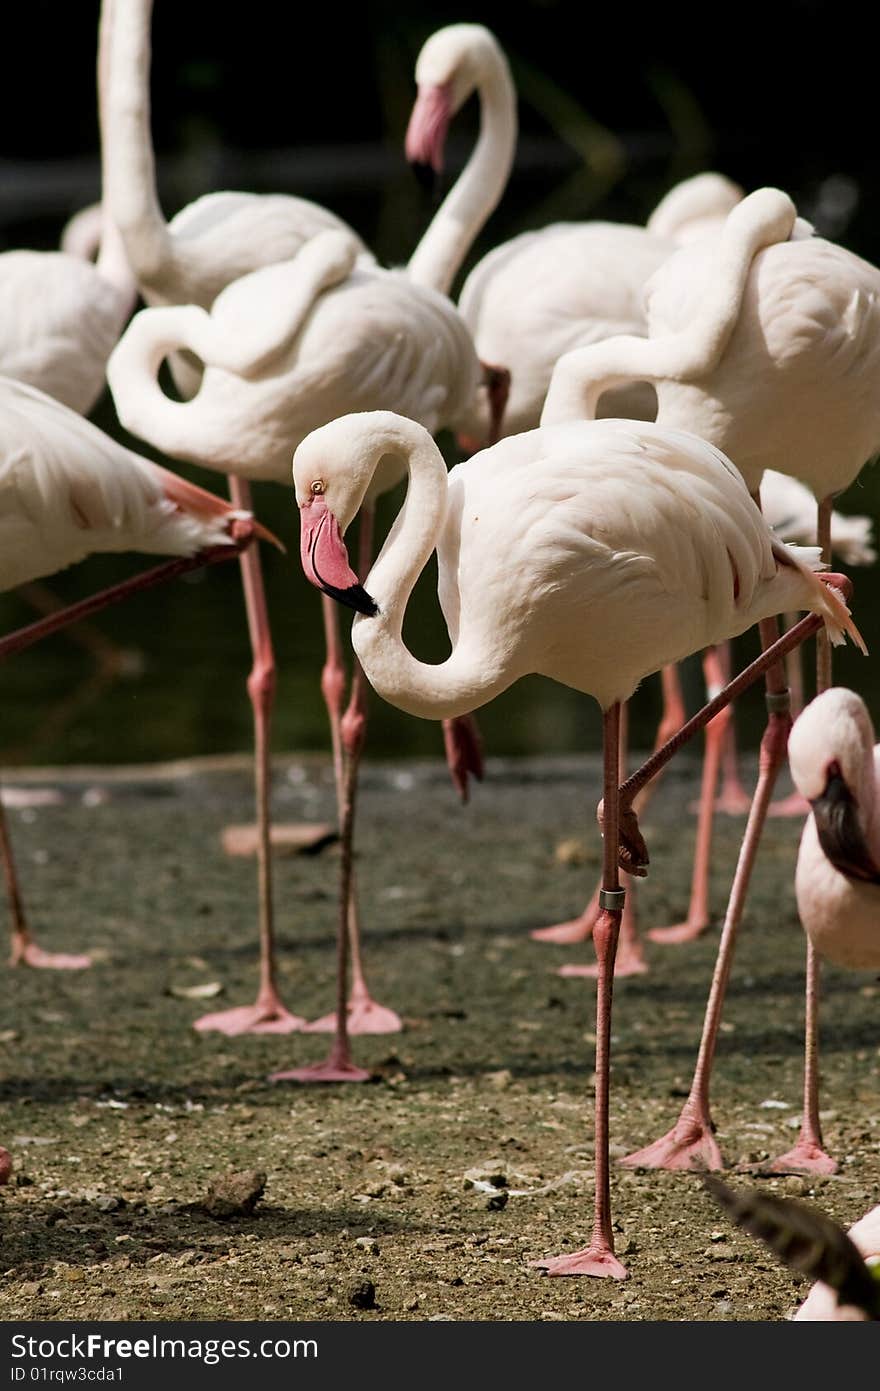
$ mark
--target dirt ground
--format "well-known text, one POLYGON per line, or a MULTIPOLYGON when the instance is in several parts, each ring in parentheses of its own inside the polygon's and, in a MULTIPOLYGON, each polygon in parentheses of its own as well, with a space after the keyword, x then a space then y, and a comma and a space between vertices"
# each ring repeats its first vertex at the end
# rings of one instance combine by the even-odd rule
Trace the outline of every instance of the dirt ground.
MULTIPOLYGON (((612 1181, 618 1245, 632 1276, 627 1282, 546 1279, 528 1262, 581 1245, 590 1228, 593 1172, 591 1102, 594 984, 557 976, 558 964, 592 954, 533 943, 527 930, 572 914, 592 887, 598 863, 596 760, 498 761, 466 810, 458 809, 439 764, 368 765, 362 799, 359 868, 372 987, 407 1020, 402 1035, 356 1040, 357 1058, 377 1071, 375 1084, 331 1089, 268 1084, 270 1070, 323 1055, 323 1036, 232 1038, 196 1034, 189 1024, 203 1010, 251 1000, 255 987, 253 862, 223 856, 220 828, 249 817, 250 789, 245 762, 111 774, 15 775, 14 787, 58 787, 60 804, 9 811, 33 920, 45 947, 93 950, 96 965, 84 973, 4 972, 0 1137, 14 1155, 15 1179, 0 1194, 0 1318, 9 1319, 784 1319, 804 1288, 717 1211, 695 1175, 616 1171, 612 1181), (245 1167, 266 1171, 265 1195, 250 1217, 214 1218, 201 1206, 212 1179, 245 1167), (215 999, 191 999, 170 992, 213 982, 223 987, 215 999), (496 1176, 501 1198, 465 1178, 469 1170, 496 1176)), ((728 1163, 758 1163, 791 1144, 800 1106, 803 945, 791 888, 799 822, 771 822, 734 970, 717 1067, 713 1101, 719 1141, 728 1163)), ((611 1140, 616 1156, 657 1136, 674 1121, 690 1076, 718 932, 684 949, 648 945, 649 975, 620 982, 615 999, 611 1140)), ((880 1188, 880 985, 870 974, 826 971, 822 1103, 827 1145, 842 1163, 835 1178, 733 1179, 807 1197, 847 1224, 876 1202, 880 1188)), ((337 850, 278 859, 277 894, 283 989, 289 1006, 311 1017, 331 1007, 337 850)), ((654 867, 639 896, 642 925, 675 921, 685 906, 696 766, 685 762, 669 776, 644 822, 654 867)), ((333 798, 327 763, 290 759, 277 762, 275 805, 280 819, 333 820, 333 798)), ((716 839, 714 903, 722 911, 742 823, 723 818, 716 839)))

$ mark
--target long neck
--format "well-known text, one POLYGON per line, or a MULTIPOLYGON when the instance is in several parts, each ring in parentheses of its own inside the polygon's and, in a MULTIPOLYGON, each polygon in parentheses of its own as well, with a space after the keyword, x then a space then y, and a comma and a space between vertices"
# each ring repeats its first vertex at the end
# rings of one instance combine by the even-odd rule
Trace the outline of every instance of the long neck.
POLYGON ((457 640, 447 661, 436 665, 419 662, 409 651, 402 640, 402 628, 407 605, 415 584, 435 548, 445 518, 448 492, 446 468, 438 449, 430 439, 405 440, 405 435, 398 444, 407 462, 409 478, 406 500, 364 585, 379 607, 378 615, 356 617, 352 631, 353 646, 370 683, 383 698, 407 712, 424 718, 443 719, 469 712, 488 697, 480 694, 479 664, 467 663, 457 640))
POLYGON ((480 134, 467 164, 426 230, 408 264, 407 270, 412 281, 449 295, 454 278, 476 237, 500 199, 510 174, 517 136, 516 95, 506 62, 500 53, 487 49, 484 75, 477 88, 480 102, 480 134))
MULTIPOLYGON (((797 211, 789 198, 776 190, 764 189, 737 206, 729 216, 702 279, 700 301, 689 322, 682 329, 648 338, 619 336, 564 355, 556 364, 540 422, 545 425, 595 418, 599 398, 607 389, 635 381, 696 383, 716 370, 737 324, 752 264, 759 251, 790 236, 797 211)), ((663 413, 661 397, 660 419, 673 424, 663 413)))
POLYGON ((101 127, 104 197, 110 215, 121 234, 129 263, 140 284, 148 283, 164 267, 172 253, 171 240, 158 199, 150 126, 149 76, 151 52, 150 41, 152 0, 103 0, 99 46, 99 111, 101 127))

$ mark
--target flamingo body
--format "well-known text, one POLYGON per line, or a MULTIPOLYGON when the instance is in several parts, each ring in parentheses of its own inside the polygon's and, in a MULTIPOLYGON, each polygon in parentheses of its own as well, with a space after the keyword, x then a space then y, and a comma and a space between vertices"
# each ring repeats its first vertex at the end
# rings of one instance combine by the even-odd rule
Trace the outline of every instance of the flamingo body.
POLYGON ((103 276, 96 265, 67 253, 18 250, 0 254, 0 373, 37 387, 69 408, 85 415, 91 410, 104 388, 106 363, 130 313, 134 298, 134 286, 126 287, 103 276))
MULTIPOLYGON (((345 234, 333 231, 316 238, 291 262, 265 268, 233 282, 217 298, 210 315, 191 307, 143 310, 132 322, 111 359, 107 373, 120 418, 126 427, 171 455, 253 479, 287 479, 292 451, 311 430, 349 409, 368 410, 392 404, 433 431, 458 416, 477 391, 481 370, 465 326, 446 296, 412 283, 406 273, 356 264, 356 247, 345 234), (156 377, 165 352, 181 348, 196 351, 205 365, 200 389, 194 399, 179 404, 164 397, 156 377)), ((389 487, 402 476, 400 469, 384 480, 389 487)))
MULTIPOLYGON (((733 332, 720 359, 707 374, 693 373, 693 380, 657 380, 660 419, 701 433, 734 459, 752 489, 759 486, 763 469, 783 466, 821 498, 844 491, 880 443, 880 271, 846 249, 812 235, 806 225, 798 221, 790 238, 760 250, 752 261, 733 332)), ((645 294, 651 339, 684 331, 695 317, 715 269, 718 240, 713 235, 682 249, 657 272, 645 294)))
POLYGON ((93 552, 139 551, 172 556, 192 555, 210 546, 230 543, 228 523, 241 512, 116 443, 91 423, 48 396, 20 382, 0 378, 0 418, 4 424, 0 456, 0 589, 6 590, 79 562, 93 552))
POLYGON ((307 569, 316 583, 340 559, 332 544, 332 530, 305 519, 332 515, 342 534, 361 502, 378 461, 391 452, 410 460, 410 487, 399 520, 363 587, 374 606, 355 619, 352 641, 371 684, 390 702, 423 718, 450 718, 479 707, 526 673, 537 672, 593 695, 604 709, 629 698, 641 679, 665 663, 736 634, 785 606, 825 612, 839 641, 842 614, 831 615, 824 588, 808 568, 815 551, 791 552, 774 539, 733 466, 713 447, 686 433, 620 419, 547 427, 502 441, 446 474, 439 453, 421 427, 384 411, 336 420, 304 441, 294 459, 294 476, 304 519, 307 569), (438 592, 454 649, 447 662, 431 667, 414 660, 400 641, 400 622, 409 591, 436 543, 439 565, 438 592), (324 487, 317 504, 309 490, 316 480, 324 487))

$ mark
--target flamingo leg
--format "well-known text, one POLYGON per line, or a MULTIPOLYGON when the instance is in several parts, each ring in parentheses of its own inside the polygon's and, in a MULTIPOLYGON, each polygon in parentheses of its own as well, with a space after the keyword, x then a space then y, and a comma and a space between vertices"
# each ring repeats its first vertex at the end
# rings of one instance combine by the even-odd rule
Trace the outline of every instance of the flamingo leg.
POLYGON ((10 965, 27 965, 35 968, 72 970, 88 968, 91 964, 91 958, 87 955, 46 952, 33 941, 27 923, 5 811, 0 795, 0 853, 12 925, 10 965))
MULTIPOLYGON (((335 602, 324 595, 325 632, 327 637, 327 658, 322 676, 322 689, 330 720, 340 830, 343 824, 346 777, 352 775, 356 786, 367 726, 367 685, 359 665, 355 660, 349 706, 344 716, 340 716, 341 693, 344 685, 344 671, 335 602)), ((355 870, 353 866, 354 805, 353 796, 347 844, 343 837, 342 854, 350 860, 347 873, 349 896, 347 912, 352 981, 348 1004, 348 1034, 384 1034, 402 1031, 402 1021, 396 1012, 377 1003, 370 994, 363 971, 355 870)), ((359 540, 359 578, 364 580, 372 565, 374 509, 365 506, 361 512, 359 540)), ((336 1032, 336 1011, 303 1026, 305 1032, 336 1032)))
MULTIPOLYGON (((648 971, 638 930, 636 904, 636 884, 633 878, 627 875, 625 880, 626 894, 614 967, 615 978, 644 974, 648 971)), ((626 778, 628 742, 628 707, 623 705, 621 713, 619 747, 619 781, 626 778)), ((557 971, 561 977, 576 977, 597 978, 600 971, 599 962, 562 965, 557 971)), ((594 923, 599 913, 599 896, 602 886, 601 880, 590 902, 590 908, 595 904, 594 923)))
POLYGON ((370 1072, 354 1064, 351 1054, 349 1025, 351 1002, 348 996, 348 972, 350 937, 350 913, 352 886, 352 850, 359 756, 363 746, 366 726, 366 681, 360 666, 356 663, 353 678, 351 699, 341 722, 340 730, 344 757, 344 774, 340 824, 341 860, 339 911, 337 934, 337 995, 334 1022, 334 1038, 329 1055, 320 1063, 270 1074, 270 1081, 295 1081, 303 1083, 362 1082, 370 1079, 370 1072))
MULTIPOLYGON (((729 724, 723 741, 721 771, 722 785, 715 803, 715 811, 729 815, 747 815, 751 805, 751 795, 745 789, 741 780, 736 735, 735 709, 732 709, 729 724)), ((732 672, 731 643, 727 641, 720 644, 717 649, 724 682, 729 680, 732 672)), ((796 620, 796 616, 785 624, 789 628, 796 620)), ((793 655, 789 652, 786 662, 790 661, 793 655)))
POLYGON ((599 913, 593 934, 599 967, 596 1014, 595 1119, 595 1189, 593 1230, 588 1246, 574 1253, 544 1259, 533 1264, 550 1275, 562 1276, 587 1275, 625 1279, 629 1273, 615 1255, 611 1215, 609 1142, 609 1109, 611 1014, 615 958, 621 923, 624 893, 621 889, 618 865, 618 791, 621 706, 616 702, 604 714, 604 772, 603 871, 599 913))
MULTIPOLYGON (((804 707, 804 690, 802 656, 800 651, 789 652, 786 658, 786 671, 791 697, 791 710, 793 721, 804 707)), ((796 789, 792 793, 771 804, 767 815, 775 818, 782 817, 795 817, 804 818, 810 811, 809 804, 796 789)), ((797 617, 786 614, 786 623, 797 617)))
MULTIPOLYGON (((805 1051, 803 1117, 795 1146, 770 1164, 773 1172, 791 1172, 829 1174, 836 1172, 838 1164, 824 1149, 819 1114, 819 1012, 821 963, 811 941, 807 938, 805 997, 805 1051)), ((830 688, 832 681, 831 646, 824 629, 817 636, 817 694, 830 688)), ((818 540, 825 563, 830 563, 832 498, 825 498, 818 506, 818 540)))
MULTIPOLYGON (((270 802, 271 772, 270 733, 276 681, 276 673, 259 552, 254 546, 241 553, 240 561, 253 662, 247 685, 253 710, 255 735, 255 777, 260 960, 258 993, 254 1005, 210 1013, 196 1020, 193 1027, 200 1032, 215 1031, 230 1035, 249 1033, 285 1033, 301 1029, 304 1019, 289 1012, 282 1002, 277 988, 272 879, 270 802)), ((243 479, 230 476, 230 495, 235 507, 250 511, 252 507, 250 485, 243 479)))
MULTIPOLYGON (((768 723, 761 744, 758 782, 743 839, 722 932, 709 995, 698 1056, 690 1091, 675 1126, 657 1141, 619 1161, 628 1168, 721 1169, 722 1157, 713 1133, 714 1128, 710 1113, 709 1086, 724 1000, 732 965, 739 923, 742 916, 765 817, 780 766, 784 761, 791 722, 782 666, 772 665, 766 673, 768 723)), ((778 637, 777 621, 771 617, 760 624, 762 647, 766 653, 778 637)))
MULTIPOLYGON (((706 727, 701 791, 689 906, 685 921, 670 927, 651 928, 648 934, 651 940, 667 945, 696 940, 709 926, 709 879, 716 789, 723 748, 732 717, 732 705, 728 704, 716 714, 706 727)), ((708 697, 712 698, 722 690, 725 683, 723 666, 716 648, 708 648, 702 656, 708 697)))

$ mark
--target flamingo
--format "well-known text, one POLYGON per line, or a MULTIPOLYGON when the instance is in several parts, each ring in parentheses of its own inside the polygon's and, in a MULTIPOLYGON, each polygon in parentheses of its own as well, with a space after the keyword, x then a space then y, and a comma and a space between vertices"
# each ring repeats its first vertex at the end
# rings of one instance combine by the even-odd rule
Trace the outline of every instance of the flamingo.
MULTIPOLYGON (((811 808, 801 838, 795 881, 799 916, 814 952, 848 968, 880 969, 880 800, 877 789, 880 776, 880 745, 875 745, 873 726, 865 704, 857 694, 844 688, 831 688, 819 694, 796 719, 789 741, 789 758, 794 784, 811 808)), ((818 1072, 818 981, 814 981, 807 1012, 804 1112, 815 1142, 808 1154, 802 1141, 794 1154, 776 1160, 773 1167, 783 1171, 809 1157, 817 1172, 836 1172, 836 1162, 823 1151, 819 1121, 818 1072)))
POLYGON ((880 1319, 880 1205, 844 1232, 838 1224, 810 1205, 754 1190, 734 1190, 713 1176, 705 1176, 704 1185, 737 1226, 760 1239, 785 1264, 800 1274, 819 1278, 793 1319, 808 1321, 859 1321, 880 1319))
MULTIPOLYGON (((0 376, 0 417, 4 423, 0 460, 0 592, 77 563, 92 553, 134 550, 170 556, 199 557, 198 563, 236 555, 253 533, 269 536, 248 515, 118 444, 78 414, 29 385, 0 376)), ((91 964, 87 955, 47 953, 33 941, 26 922, 8 831, 0 800, 0 849, 13 925, 12 964, 61 969, 80 969, 91 964)), ((98 608, 182 568, 179 562, 131 580, 17 633, 0 639, 0 658, 98 608)))
MULTIPOLYGON (((544 411, 549 421, 592 413, 604 389, 628 379, 652 381, 658 394, 658 421, 694 430, 733 457, 755 497, 765 469, 783 464, 819 498, 819 541, 824 557, 830 557, 829 525, 833 498, 848 487, 880 444, 880 271, 854 254, 815 235, 780 192, 760 189, 730 213, 720 237, 709 236, 679 250, 654 277, 647 291, 650 338, 614 338, 573 355, 551 385, 544 411), (754 239, 765 207, 772 212, 774 198, 780 210, 776 236, 754 239)), ((623 1161, 632 1165, 686 1167, 696 1162, 718 1167, 721 1155, 712 1137, 708 1088, 715 1043, 738 928, 738 911, 725 922, 691 1093, 672 1132, 623 1161)), ((746 834, 749 850, 739 865, 746 885, 767 807, 763 792, 771 789, 785 752, 790 704, 780 673, 769 716, 777 734, 763 747, 761 775, 746 834)), ((804 1112, 804 1128, 793 1150, 783 1157, 787 1166, 810 1172, 825 1166, 814 1116, 804 1112)), ((810 942, 807 947, 807 1029, 815 1038, 815 1020, 809 1018, 818 992, 819 960, 810 942)), ((654 929, 655 938, 679 941, 698 935, 705 925, 689 916, 688 922, 671 929, 654 929)), ((817 687, 830 685, 830 656, 820 639, 817 687)), ((702 816, 711 817, 712 800, 705 782, 702 816)), ((764 645, 772 636, 772 628, 764 628, 764 645)))
MULTIPOLYGON (((320 589, 357 609, 351 640, 365 676, 380 695, 410 714, 432 719, 454 717, 478 708, 528 673, 538 672, 594 696, 604 713, 604 864, 600 918, 597 923, 596 1196, 593 1238, 584 1251, 540 1263, 552 1274, 627 1275, 613 1250, 608 1169, 608 1071, 613 964, 624 899, 618 876, 618 766, 621 705, 650 671, 775 612, 782 598, 823 615, 837 641, 853 629, 846 610, 806 566, 813 552, 791 552, 772 537, 734 467, 713 447, 683 432, 618 420, 562 425, 509 437, 449 473, 429 433, 418 423, 384 411, 345 416, 310 434, 294 455, 294 479, 301 516, 301 553, 306 574, 320 589), (410 474, 405 502, 379 556, 362 584, 349 566, 342 537, 367 494, 376 472, 390 456, 410 474), (451 656, 437 666, 419 662, 404 646, 401 635, 407 603, 416 581, 436 547, 439 566, 438 593, 451 638, 451 656)), ((343 882, 337 943, 341 962, 337 1035, 329 1058, 316 1066, 275 1074, 275 1080, 334 1080, 355 1070, 345 1029, 346 887, 343 882)), ((645 873, 646 850, 624 827, 622 867, 635 874, 645 873)), ((352 810, 353 785, 346 785, 346 814, 352 810)))
MULTIPOLYGON (((426 46, 436 76, 438 61, 450 64, 461 43, 474 50, 474 31, 480 36, 479 55, 455 99, 478 87, 488 124, 455 186, 433 218, 405 270, 386 270, 363 260, 357 240, 337 227, 319 232, 290 259, 249 272, 219 292, 209 313, 197 305, 153 306, 135 316, 107 369, 115 404, 124 425, 170 455, 250 478, 288 479, 291 451, 312 430, 346 411, 394 407, 433 431, 457 422, 488 377, 497 413, 503 405, 503 380, 478 361, 469 333, 445 291, 504 186, 486 177, 484 149, 497 122, 512 128, 515 96, 505 62, 492 37, 480 26, 456 25, 444 31, 426 46), (162 392, 156 377, 163 358, 183 351, 204 366, 198 393, 186 402, 172 402, 162 392)), ((340 811, 345 760, 359 762, 365 736, 366 689, 356 670, 346 717, 341 710, 344 675, 336 612, 329 601, 323 606, 328 650, 321 685, 329 710, 340 811)), ((361 974, 356 906, 351 903, 355 966, 350 1018, 351 1031, 384 1032, 401 1028, 399 1016, 372 1001, 361 974)), ((447 755, 456 785, 466 794, 468 773, 480 771, 477 735, 466 719, 445 724, 447 755)), ((261 681, 256 718, 266 744, 271 698, 271 643, 265 614, 253 631, 261 681)), ((236 1033, 260 1024, 263 1015, 237 1010, 208 1014, 197 1026, 236 1033)), ((401 480, 404 471, 393 462, 377 474, 369 501, 401 480)), ((370 566, 372 509, 362 517, 363 566, 370 566)), ((259 793, 258 822, 268 828, 268 805, 259 793)), ((308 1026, 326 1031, 336 1026, 331 1014, 308 1026)), ((267 762, 257 780, 268 783, 267 762)))

